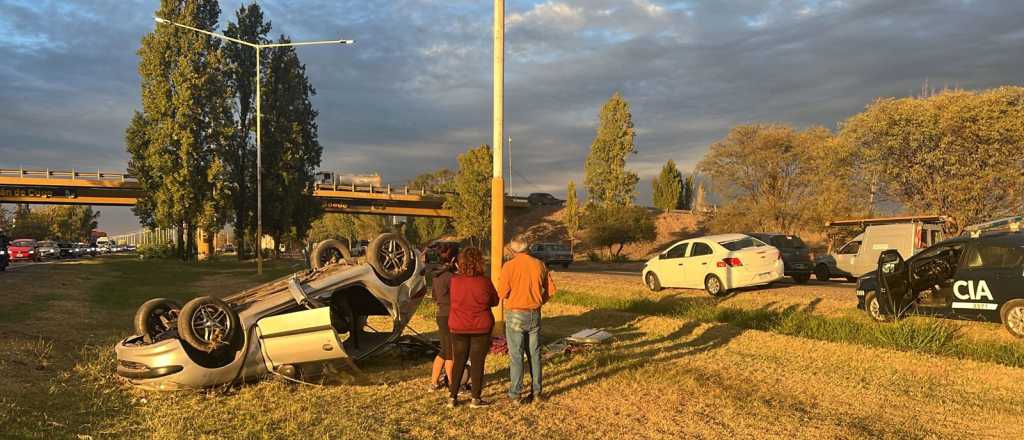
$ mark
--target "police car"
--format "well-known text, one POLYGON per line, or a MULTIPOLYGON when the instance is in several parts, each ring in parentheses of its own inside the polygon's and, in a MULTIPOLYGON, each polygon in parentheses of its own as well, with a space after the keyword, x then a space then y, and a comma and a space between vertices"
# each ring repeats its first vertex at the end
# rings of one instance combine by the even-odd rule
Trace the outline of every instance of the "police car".
POLYGON ((857 286, 858 306, 876 321, 884 322, 911 314, 991 322, 1001 322, 1012 335, 1024 338, 1024 234, 1020 227, 1024 217, 1013 217, 967 228, 965 235, 940 242, 904 260, 898 251, 890 249, 882 252, 879 257, 877 270, 859 278, 857 286))

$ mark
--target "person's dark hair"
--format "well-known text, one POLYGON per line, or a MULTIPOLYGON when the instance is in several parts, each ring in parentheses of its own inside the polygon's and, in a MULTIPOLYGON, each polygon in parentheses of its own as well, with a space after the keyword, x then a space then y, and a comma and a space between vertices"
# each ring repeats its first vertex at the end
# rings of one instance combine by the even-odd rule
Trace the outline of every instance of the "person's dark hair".
POLYGON ((442 243, 439 247, 438 251, 438 255, 440 260, 443 264, 452 264, 459 254, 459 250, 458 246, 454 243, 442 243))
POLYGON ((459 272, 465 276, 479 276, 484 274, 484 264, 482 252, 478 248, 470 247, 460 252, 457 259, 459 272))

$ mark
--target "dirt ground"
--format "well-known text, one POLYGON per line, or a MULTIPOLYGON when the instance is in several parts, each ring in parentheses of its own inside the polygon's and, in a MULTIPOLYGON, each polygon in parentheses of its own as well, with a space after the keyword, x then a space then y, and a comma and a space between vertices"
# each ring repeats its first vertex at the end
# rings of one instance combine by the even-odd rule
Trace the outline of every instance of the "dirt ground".
MULTIPOLYGON (((361 373, 342 369, 330 374, 324 386, 290 385, 274 380, 206 392, 146 393, 125 386, 113 377, 113 343, 128 332, 136 301, 153 296, 184 296, 237 290, 260 282, 235 265, 201 268, 179 265, 167 268, 122 262, 101 261, 0 274, 0 303, 13 306, 0 315, 0 427, 0 438, 419 438, 970 438, 1024 438, 1024 370, 986 363, 811 340, 714 324, 557 304, 545 306, 542 335, 548 343, 586 327, 603 327, 615 335, 613 342, 569 355, 553 353, 545 365, 545 402, 521 408, 503 399, 508 385, 506 355, 489 356, 484 397, 497 402, 487 409, 445 408, 443 394, 426 391, 429 359, 388 356, 360 364, 361 373)), ((742 306, 778 301, 817 302, 816 313, 845 313, 853 296, 851 285, 838 284, 744 292, 727 300, 742 306)), ((628 268, 612 268, 601 274, 556 272, 556 279, 562 288, 606 294, 649 295, 628 268)), ((431 337, 435 329, 429 304, 414 318, 411 327, 431 337)))

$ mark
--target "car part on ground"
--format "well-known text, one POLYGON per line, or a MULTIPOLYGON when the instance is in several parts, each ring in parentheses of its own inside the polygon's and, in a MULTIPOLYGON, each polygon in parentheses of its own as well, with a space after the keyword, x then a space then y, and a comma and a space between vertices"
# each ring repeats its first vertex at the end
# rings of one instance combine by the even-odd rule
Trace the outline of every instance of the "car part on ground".
MULTIPOLYGON (((426 292, 422 258, 396 235, 384 234, 371 243, 381 252, 382 271, 399 275, 385 280, 369 263, 357 264, 344 258, 315 270, 302 271, 223 298, 202 297, 187 302, 177 316, 176 327, 155 335, 135 334, 116 344, 117 374, 135 386, 159 390, 192 389, 255 379, 284 370, 306 371, 306 364, 337 359, 355 361, 380 353, 400 338, 426 292), (366 325, 368 316, 390 317, 391 328, 373 329, 366 325)), ((337 249, 326 245, 320 249, 337 249)))

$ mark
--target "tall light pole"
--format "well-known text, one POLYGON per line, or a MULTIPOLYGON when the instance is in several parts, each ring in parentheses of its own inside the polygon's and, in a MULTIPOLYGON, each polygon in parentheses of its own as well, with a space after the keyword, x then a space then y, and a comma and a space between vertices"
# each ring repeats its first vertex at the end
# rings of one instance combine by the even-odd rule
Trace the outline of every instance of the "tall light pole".
POLYGON ((194 31, 227 41, 250 47, 255 49, 256 59, 256 132, 257 160, 257 226, 256 241, 257 273, 262 275, 262 236, 262 187, 261 142, 261 50, 267 48, 289 47, 315 45, 336 44, 354 44, 354 40, 331 40, 304 42, 258 44, 249 42, 174 22, 158 17, 153 18, 159 24, 165 24, 194 31))
MULTIPOLYGON (((491 277, 496 286, 498 283, 503 260, 504 224, 504 183, 502 175, 503 143, 504 50, 504 0, 494 0, 493 46, 493 131, 492 135, 493 157, 493 174, 491 188, 491 277)), ((504 333, 503 312, 501 303, 493 309, 496 320, 493 333, 499 335, 504 333)))

